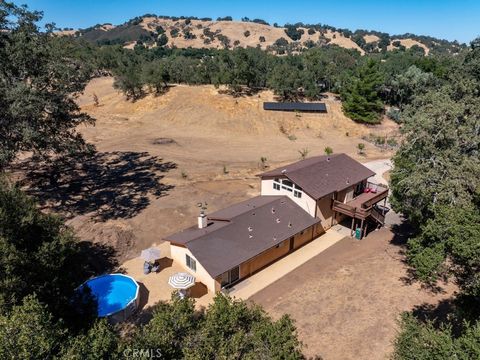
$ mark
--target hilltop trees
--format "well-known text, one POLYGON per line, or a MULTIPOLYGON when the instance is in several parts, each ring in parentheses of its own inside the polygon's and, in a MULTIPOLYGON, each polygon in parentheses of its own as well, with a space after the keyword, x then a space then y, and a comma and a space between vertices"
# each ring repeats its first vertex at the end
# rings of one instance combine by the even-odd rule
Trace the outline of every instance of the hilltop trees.
POLYGON ((33 12, 6 2, 0 2, 0 170, 12 161, 20 151, 30 151, 37 155, 47 156, 53 153, 63 154, 88 148, 75 128, 82 123, 93 123, 93 119, 80 111, 74 100, 76 95, 84 89, 90 75, 90 69, 74 55, 75 47, 70 38, 60 38, 52 36, 53 27, 49 26, 46 32, 41 32, 36 24, 41 18, 41 13, 33 12))
POLYGON ((242 86, 252 89, 265 87, 267 79, 268 65, 271 60, 271 56, 267 56, 264 52, 259 49, 250 48, 246 49, 242 48, 238 48, 232 51, 220 53, 216 60, 216 64, 218 68, 218 74, 213 78, 216 85, 224 84, 228 86, 235 92, 239 92, 242 86))
POLYGON ((297 41, 301 39, 302 35, 304 34, 304 30, 303 29, 299 29, 296 27, 298 26, 286 24, 288 25, 285 25, 285 31, 286 35, 292 39, 293 41, 297 41))
POLYGON ((390 101, 401 109, 412 101, 415 95, 419 95, 433 84, 434 78, 433 74, 424 72, 413 64, 403 73, 395 75, 394 79, 391 81, 390 88, 391 92, 390 97, 390 101))
POLYGON ((146 64, 143 67, 142 72, 143 82, 149 86, 157 95, 165 91, 168 85, 168 81, 170 80, 170 76, 166 62, 160 60, 156 60, 146 64))
POLYGON ((378 124, 381 120, 381 115, 384 109, 383 103, 380 97, 379 91, 382 84, 382 77, 379 71, 377 63, 372 60, 366 60, 368 61, 357 69, 346 84, 341 93, 343 102, 342 105, 344 113, 355 121, 371 124, 378 124))
POLYGON ((297 99, 299 94, 299 89, 302 84, 302 75, 299 69, 295 65, 291 64, 286 61, 282 61, 272 69, 273 70, 268 79, 268 83, 269 87, 273 89, 274 93, 278 96, 283 100, 289 100, 291 101, 297 99))
POLYGON ((347 72, 353 70, 357 64, 358 54, 354 51, 350 51, 337 47, 330 47, 323 49, 314 48, 308 51, 303 54, 303 65, 306 78, 310 80, 310 84, 316 85, 314 90, 310 89, 307 85, 308 96, 314 97, 324 91, 341 90, 343 81, 347 78, 347 72))

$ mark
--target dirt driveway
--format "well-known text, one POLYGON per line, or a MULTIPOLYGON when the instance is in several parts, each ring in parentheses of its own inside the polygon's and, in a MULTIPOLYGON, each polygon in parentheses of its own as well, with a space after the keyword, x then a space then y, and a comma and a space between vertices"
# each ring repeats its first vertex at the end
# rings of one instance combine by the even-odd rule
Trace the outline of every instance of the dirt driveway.
POLYGON ((260 304, 275 318, 287 312, 295 319, 301 340, 306 345, 304 353, 308 356, 320 355, 324 360, 337 359, 386 359, 392 350, 392 342, 395 338, 397 326, 396 320, 401 312, 411 310, 418 306, 429 304, 437 304, 440 300, 449 298, 454 290, 453 285, 443 285, 443 291, 436 294, 422 288, 416 283, 410 284, 405 279, 407 273, 401 252, 403 247, 390 231, 385 228, 371 234, 361 241, 345 238, 311 260, 255 295, 250 299, 260 304))

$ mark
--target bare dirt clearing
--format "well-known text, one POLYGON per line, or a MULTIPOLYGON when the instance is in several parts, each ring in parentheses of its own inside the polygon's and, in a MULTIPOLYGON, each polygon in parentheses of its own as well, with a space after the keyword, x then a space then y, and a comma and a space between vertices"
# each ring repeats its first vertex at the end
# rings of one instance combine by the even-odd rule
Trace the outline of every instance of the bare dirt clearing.
POLYGON ((456 288, 452 285, 443 283, 440 292, 431 292, 409 281, 406 267, 403 262, 402 241, 395 237, 387 228, 372 233, 361 241, 346 238, 255 295, 250 299, 260 304, 274 317, 278 317, 287 312, 296 320, 300 338, 306 346, 305 351, 306 356, 321 355, 324 360, 343 359, 387 359, 392 350, 392 345, 397 329, 396 321, 402 311, 416 310, 417 315, 432 316, 430 309, 435 309, 438 304, 447 303, 456 288))

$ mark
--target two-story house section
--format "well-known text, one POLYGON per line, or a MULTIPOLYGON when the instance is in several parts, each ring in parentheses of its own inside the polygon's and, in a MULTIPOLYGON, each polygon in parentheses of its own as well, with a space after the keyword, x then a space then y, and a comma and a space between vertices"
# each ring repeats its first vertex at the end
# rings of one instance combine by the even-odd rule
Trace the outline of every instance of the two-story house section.
POLYGON ((310 158, 269 171, 260 174, 261 180, 261 195, 286 195, 312 216, 320 219, 316 233, 320 234, 349 215, 353 219, 365 220, 368 216, 364 213, 355 214, 355 210, 349 205, 353 204, 361 209, 361 204, 353 201, 362 195, 361 199, 379 201, 385 199, 388 194, 388 189, 380 185, 368 183, 367 179, 375 175, 375 173, 360 163, 345 154, 333 154, 335 155, 318 156, 310 158), (372 191, 365 192, 366 188, 372 191), (345 204, 344 208, 339 204, 345 204))

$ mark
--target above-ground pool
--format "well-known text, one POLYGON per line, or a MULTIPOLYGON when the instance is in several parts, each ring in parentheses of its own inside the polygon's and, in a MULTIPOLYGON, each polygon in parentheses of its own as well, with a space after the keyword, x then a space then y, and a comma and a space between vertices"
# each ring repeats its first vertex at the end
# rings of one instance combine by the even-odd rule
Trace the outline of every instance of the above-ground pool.
POLYGON ((139 300, 139 285, 134 279, 129 276, 118 274, 110 274, 101 276, 88 280, 83 284, 88 286, 97 300, 97 309, 99 317, 107 317, 110 321, 115 322, 126 320, 137 309, 139 300))

